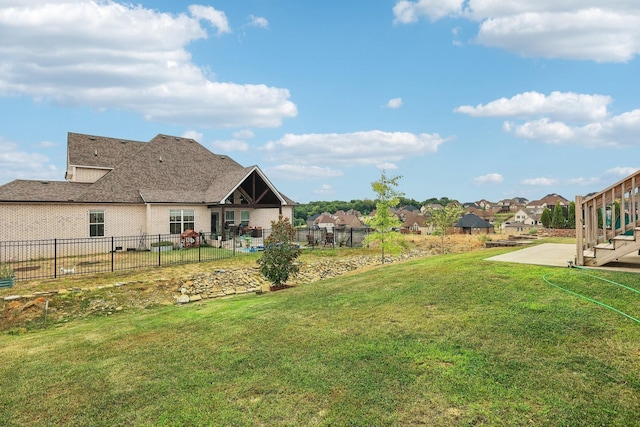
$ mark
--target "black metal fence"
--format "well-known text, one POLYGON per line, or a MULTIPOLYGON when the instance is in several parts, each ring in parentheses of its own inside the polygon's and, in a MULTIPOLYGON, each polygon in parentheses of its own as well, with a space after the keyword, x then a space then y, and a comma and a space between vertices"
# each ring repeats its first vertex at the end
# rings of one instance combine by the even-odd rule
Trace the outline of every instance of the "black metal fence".
MULTIPOLYGON (((196 232, 191 238, 174 234, 68 239, 31 240, 0 242, 0 263, 8 266, 14 271, 16 280, 50 279, 72 274, 92 274, 226 259, 236 256, 261 251, 264 247, 264 239, 270 234, 270 230, 254 230, 250 233, 238 234, 227 240, 196 232)), ((334 230, 331 234, 322 229, 296 229, 296 239, 301 246, 314 248, 344 246, 348 247, 361 246, 367 233, 367 229, 356 229, 334 230)))
POLYGON ((219 260, 258 250, 262 244, 263 237, 249 239, 243 236, 225 241, 210 239, 203 235, 181 239, 180 235, 166 234, 168 235, 154 235, 69 239, 58 239, 0 242, 0 263, 8 265, 14 271, 16 280, 25 280, 55 278, 71 274, 92 274, 179 264, 219 260))
POLYGON ((296 240, 307 246, 316 247, 338 246, 341 247, 361 247, 365 238, 368 234, 370 230, 366 228, 336 228, 329 232, 325 229, 321 228, 307 228, 305 229, 297 229, 296 236, 296 240))

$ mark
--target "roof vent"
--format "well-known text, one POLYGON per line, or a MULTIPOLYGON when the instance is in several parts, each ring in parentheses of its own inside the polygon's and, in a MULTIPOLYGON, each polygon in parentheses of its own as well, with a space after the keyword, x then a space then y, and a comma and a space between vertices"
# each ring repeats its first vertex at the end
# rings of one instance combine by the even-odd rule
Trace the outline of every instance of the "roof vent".
POLYGON ((127 141, 123 140, 119 141, 123 144, 126 144, 127 141))
POLYGON ((98 156, 98 150, 94 150, 94 156, 98 156))
POLYGON ((159 162, 163 162, 162 156, 159 157, 159 162))
POLYGON ((49 184, 49 182, 47 181, 41 181, 42 184, 49 184))
POLYGON ((96 139, 96 137, 91 136, 93 137, 89 137, 90 140, 95 141, 96 139))

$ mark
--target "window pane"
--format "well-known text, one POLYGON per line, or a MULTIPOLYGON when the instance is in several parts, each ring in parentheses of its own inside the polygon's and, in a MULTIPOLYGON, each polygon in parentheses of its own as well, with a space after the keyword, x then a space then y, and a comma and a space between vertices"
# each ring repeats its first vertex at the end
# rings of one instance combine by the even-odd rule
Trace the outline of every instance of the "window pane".
POLYGON ((225 214, 225 222, 230 223, 235 223, 235 211, 231 211, 226 211, 225 214))
POLYGON ((246 210, 242 210, 244 211, 241 211, 241 221, 247 221, 247 223, 250 219, 250 211, 246 210))
POLYGON ((183 212, 183 221, 187 222, 194 222, 195 220, 194 210, 186 210, 184 211, 183 212))
POLYGON ((173 222, 177 221, 181 221, 181 211, 179 210, 170 210, 170 221, 173 222))
POLYGON ((179 234, 182 232, 180 223, 170 223, 170 234, 179 234))
POLYGON ((192 230, 194 230, 195 227, 193 222, 184 222, 184 227, 183 231, 185 231, 189 229, 192 230))

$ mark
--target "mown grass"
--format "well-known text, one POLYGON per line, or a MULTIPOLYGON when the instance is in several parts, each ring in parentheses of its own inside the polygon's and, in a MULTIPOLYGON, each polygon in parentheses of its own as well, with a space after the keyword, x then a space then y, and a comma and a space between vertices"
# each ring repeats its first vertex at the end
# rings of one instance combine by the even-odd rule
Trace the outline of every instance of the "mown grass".
MULTIPOLYGON (((631 426, 640 421, 640 325, 618 314, 550 286, 543 278, 614 306, 638 318, 640 314, 639 295, 568 269, 490 262, 483 259, 505 250, 489 250, 455 255, 446 255, 372 269, 358 274, 258 296, 250 296, 92 318, 18 336, 0 335, 0 425, 428 425, 433 426, 504 425, 631 426)), ((595 272, 599 276, 639 289, 640 278, 635 274, 595 272)))

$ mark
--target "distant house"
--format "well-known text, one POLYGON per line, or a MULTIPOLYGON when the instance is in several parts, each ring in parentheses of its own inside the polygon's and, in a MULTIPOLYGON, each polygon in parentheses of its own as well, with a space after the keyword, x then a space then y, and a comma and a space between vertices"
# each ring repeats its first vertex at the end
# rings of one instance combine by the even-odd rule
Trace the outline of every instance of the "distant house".
POLYGON ((558 201, 561 205, 559 206, 568 207, 570 203, 567 199, 555 193, 547 195, 539 200, 531 201, 525 206, 530 209, 539 208, 549 208, 549 209, 553 208, 558 201))
POLYGON ((525 198, 519 197, 509 199, 504 199, 497 202, 496 206, 500 208, 500 213, 515 212, 527 206, 528 200, 525 198))
POLYGON ((320 214, 313 222, 313 227, 325 229, 327 232, 331 232, 335 229, 358 228, 363 228, 364 226, 362 222, 358 216, 356 211, 350 211, 347 213, 343 211, 339 211, 333 214, 327 213, 320 214))
POLYGON ((188 229, 216 236, 224 236, 226 232, 243 227, 270 228, 270 223, 281 215, 292 218, 294 202, 278 191, 258 166, 243 167, 227 156, 213 153, 192 139, 159 134, 148 142, 73 133, 68 133, 66 181, 15 180, 0 187, 0 241, 64 238, 83 238, 161 234, 179 234, 188 229))
POLYGON ((495 219, 495 214, 500 210, 497 207, 484 209, 473 206, 466 209, 467 212, 475 215, 488 222, 493 222, 495 219))
POLYGON ((537 209, 521 209, 516 212, 514 216, 514 222, 517 222, 532 226, 542 226, 541 218, 543 210, 539 208, 537 209))
POLYGON ((433 232, 433 228, 429 222, 429 218, 425 215, 421 214, 417 210, 414 212, 407 212, 403 215, 402 222, 401 231, 410 233, 421 234, 429 234, 433 232))
POLYGON ((424 213, 428 213, 430 211, 443 209, 443 207, 442 205, 437 203, 435 203, 431 204, 423 205, 420 209, 420 210, 424 215, 424 213))
POLYGON ((314 226, 318 228, 324 229, 328 232, 332 232, 336 227, 336 219, 331 214, 327 213, 323 213, 317 217, 314 221, 314 226))
POLYGON ((455 231, 460 234, 494 234, 494 226, 490 223, 482 219, 475 214, 469 213, 460 218, 454 226, 455 231))

